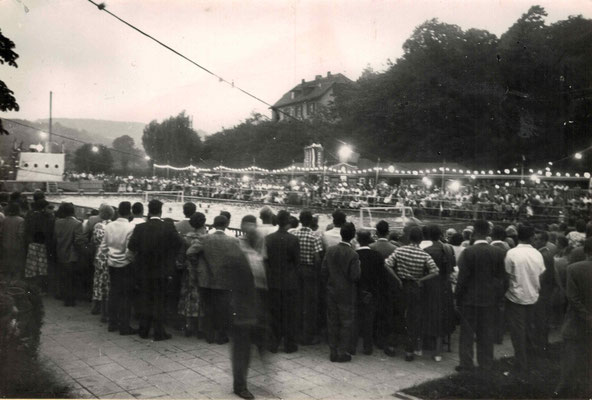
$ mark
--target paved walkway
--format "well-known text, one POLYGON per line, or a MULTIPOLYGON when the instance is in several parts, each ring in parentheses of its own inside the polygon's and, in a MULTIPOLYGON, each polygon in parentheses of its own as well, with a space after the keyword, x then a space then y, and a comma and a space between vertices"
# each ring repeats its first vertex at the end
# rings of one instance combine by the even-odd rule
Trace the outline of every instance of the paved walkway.
MULTIPOLYGON (((56 374, 73 388, 73 395, 78 398, 211 398, 216 399, 237 398, 232 393, 231 368, 229 358, 229 345, 208 344, 195 338, 187 338, 172 330, 173 339, 162 342, 154 342, 134 336, 124 336, 107 332, 106 325, 100 323, 98 316, 90 315, 88 303, 80 303, 76 308, 66 308, 52 298, 45 298, 45 319, 40 348, 41 358, 56 374)), ((436 364, 427 353, 412 362, 405 362, 399 349, 396 358, 385 357, 381 350, 371 356, 357 355, 351 363, 336 364, 328 361, 328 349, 326 345, 300 347, 299 351, 292 354, 278 353, 265 355, 263 361, 255 350, 249 377, 249 388, 257 398, 318 399, 330 398, 349 399, 369 399, 390 398, 398 390, 452 373, 458 363, 457 336, 453 336, 453 352, 444 354, 444 360, 436 364)), ((512 354, 508 338, 504 346, 496 346, 496 356, 512 354)))

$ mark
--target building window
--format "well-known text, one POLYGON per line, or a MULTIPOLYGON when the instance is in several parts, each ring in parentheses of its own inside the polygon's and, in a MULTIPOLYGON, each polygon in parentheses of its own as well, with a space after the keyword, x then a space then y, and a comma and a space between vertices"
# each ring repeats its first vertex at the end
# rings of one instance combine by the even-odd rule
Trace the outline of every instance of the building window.
POLYGON ((316 111, 316 103, 312 102, 311 103, 307 103, 307 114, 309 114, 310 115, 315 113, 316 111))
POLYGON ((295 107, 295 116, 299 118, 303 116, 303 105, 300 104, 295 107))

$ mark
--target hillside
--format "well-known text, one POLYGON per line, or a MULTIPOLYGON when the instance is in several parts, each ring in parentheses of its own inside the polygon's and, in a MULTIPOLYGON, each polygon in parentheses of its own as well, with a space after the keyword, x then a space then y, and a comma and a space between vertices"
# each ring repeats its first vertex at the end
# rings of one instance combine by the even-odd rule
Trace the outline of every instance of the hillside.
MULTIPOLYGON (((28 149, 29 145, 43 143, 47 140, 40 136, 40 131, 19 125, 7 120, 3 120, 4 128, 11 133, 7 136, 0 136, 0 157, 5 158, 9 156, 14 142, 17 146, 22 142, 22 149, 28 149)), ((84 142, 98 142, 97 138, 92 134, 85 131, 81 131, 63 126, 59 123, 53 123, 53 133, 62 135, 84 142)), ((70 140, 56 136, 51 140, 57 143, 57 147, 54 143, 54 151, 63 144, 66 152, 72 152, 82 144, 76 141, 70 140)), ((15 120, 22 123, 39 129, 48 130, 48 124, 23 120, 15 120)))
MULTIPOLYGON (((60 118, 53 118, 53 124, 58 123, 63 126, 82 132, 88 132, 94 139, 98 143, 110 146, 114 139, 123 135, 128 135, 133 138, 137 147, 142 148, 141 139, 144 128, 146 124, 137 122, 115 121, 92 119, 60 118)), ((36 122, 47 124, 49 119, 43 119, 36 122)))

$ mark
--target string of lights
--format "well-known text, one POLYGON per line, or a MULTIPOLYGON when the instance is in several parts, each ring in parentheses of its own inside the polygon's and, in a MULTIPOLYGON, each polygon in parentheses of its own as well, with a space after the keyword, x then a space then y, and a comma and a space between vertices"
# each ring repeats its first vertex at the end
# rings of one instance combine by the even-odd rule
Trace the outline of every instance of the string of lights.
MULTIPOLYGON (((305 167, 290 166, 278 169, 267 169, 255 166, 243 168, 232 168, 221 165, 213 168, 201 168, 191 165, 183 167, 177 167, 166 164, 158 164, 154 163, 153 167, 159 169, 169 169, 177 171, 210 172, 251 172, 274 173, 299 172, 318 172, 341 173, 347 175, 355 175, 379 172, 388 174, 414 176, 422 176, 430 174, 439 174, 443 173, 460 175, 475 179, 478 176, 496 176, 504 175, 509 177, 519 174, 518 168, 507 168, 503 170, 470 170, 442 167, 429 169, 411 170, 400 170, 392 166, 386 167, 376 167, 365 169, 355 169, 328 167, 309 168, 305 167)), ((571 173, 551 172, 550 167, 546 167, 545 171, 541 170, 528 169, 531 181, 545 177, 590 178, 590 172, 581 173, 571 173)), ((46 130, 16 121, 12 119, 5 119, 5 120, 18 125, 41 132, 50 133, 46 130)), ((82 140, 70 137, 62 134, 52 133, 52 135, 65 139, 85 144, 92 144, 82 140)), ((146 158, 136 154, 123 151, 105 146, 108 150, 140 158, 146 158)), ((575 154, 580 154, 592 148, 591 146, 575 154)), ((548 163, 552 166, 553 162, 548 163)))

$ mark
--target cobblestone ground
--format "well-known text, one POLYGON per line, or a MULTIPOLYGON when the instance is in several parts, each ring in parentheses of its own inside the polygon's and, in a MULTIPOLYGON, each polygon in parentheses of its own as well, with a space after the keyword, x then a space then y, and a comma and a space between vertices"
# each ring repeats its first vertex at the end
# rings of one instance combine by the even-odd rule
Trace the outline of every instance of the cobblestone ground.
MULTIPOLYGON (((107 333, 106 324, 100 323, 98 316, 90 315, 88 303, 80 303, 76 308, 66 308, 52 298, 44 298, 45 316, 40 351, 43 362, 73 388, 73 395, 78 398, 209 398, 220 399, 233 398, 229 345, 208 344, 195 338, 187 338, 172 330, 173 339, 162 342, 141 339, 137 336, 121 336, 117 333, 107 333)), ((296 353, 266 354, 263 359, 254 351, 249 377, 249 388, 257 398, 316 399, 332 398, 347 399, 369 399, 390 398, 398 390, 452 373, 458 363, 457 346, 458 339, 456 334, 452 339, 452 352, 444 354, 444 361, 435 363, 427 351, 413 362, 405 362, 399 348, 396 357, 390 358, 377 350, 372 356, 356 355, 351 363, 336 364, 328 360, 327 345, 301 346, 296 353)), ((513 353, 508 338, 503 346, 496 346, 496 357, 513 353)))

